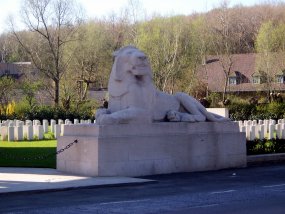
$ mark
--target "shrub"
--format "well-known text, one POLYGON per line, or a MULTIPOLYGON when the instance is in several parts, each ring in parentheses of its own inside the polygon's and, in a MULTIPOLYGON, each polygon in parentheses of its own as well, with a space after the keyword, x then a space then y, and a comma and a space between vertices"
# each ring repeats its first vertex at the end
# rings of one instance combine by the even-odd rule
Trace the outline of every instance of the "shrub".
POLYGON ((233 120, 246 120, 251 119, 252 115, 255 115, 256 113, 256 105, 251 104, 247 103, 233 103, 228 106, 229 110, 230 118, 233 120))
POLYGON ((222 99, 221 95, 218 93, 212 92, 207 98, 211 104, 210 108, 211 107, 219 107, 219 103, 222 99))
POLYGON ((270 153, 285 153, 285 140, 283 139, 277 139, 269 140, 263 139, 265 140, 260 140, 256 139, 256 140, 247 142, 247 155, 267 154, 270 153))
POLYGON ((35 105, 32 107, 25 101, 21 101, 23 102, 19 102, 15 107, 15 111, 14 114, 9 115, 9 117, 6 115, 0 115, 0 118, 3 120, 8 119, 12 119, 16 118, 21 120, 25 120, 30 119, 30 120, 37 119, 39 120, 48 119, 48 120, 53 119, 57 120, 58 119, 68 119, 72 120, 77 118, 78 119, 94 119, 94 112, 98 105, 96 101, 88 101, 81 104, 76 107, 74 106, 67 110, 62 107, 54 107, 45 105, 41 105, 39 106, 35 105))
POLYGON ((260 120, 267 119, 274 119, 276 120, 284 117, 285 115, 285 103, 280 103, 274 102, 267 104, 258 104, 260 105, 242 102, 236 103, 238 102, 235 102, 228 106, 229 107, 230 117, 233 120, 257 120, 262 119, 260 120))

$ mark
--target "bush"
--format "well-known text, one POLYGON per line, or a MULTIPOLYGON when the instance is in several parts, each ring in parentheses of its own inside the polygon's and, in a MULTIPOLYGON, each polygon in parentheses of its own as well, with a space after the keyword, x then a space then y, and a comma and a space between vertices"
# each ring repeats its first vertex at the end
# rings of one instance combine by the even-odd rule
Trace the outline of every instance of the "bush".
POLYGON ((263 139, 265 140, 260 140, 248 141, 247 144, 247 155, 268 154, 271 153, 285 153, 285 140, 283 139, 277 139, 269 140, 263 139))
POLYGON ((259 105, 247 103, 241 102, 243 103, 233 103, 227 107, 229 107, 230 118, 233 120, 254 120, 273 119, 278 120, 276 119, 284 118, 285 114, 285 103, 280 103, 274 102, 267 104, 259 104, 259 105))
POLYGON ((57 120, 58 119, 71 119, 69 120, 78 119, 94 119, 94 112, 98 105, 96 101, 88 101, 77 106, 77 107, 73 106, 72 108, 67 110, 62 107, 55 107, 44 105, 36 106, 36 105, 31 107, 27 102, 23 101, 16 104, 15 111, 15 112, 8 117, 7 115, 0 115, 0 120, 12 119, 16 118, 22 120, 27 120, 27 119, 31 120, 38 119, 38 120, 49 119, 47 120, 53 119, 57 120))
POLYGON ((251 119, 252 116, 256 114, 256 105, 245 103, 233 103, 228 106, 229 110, 230 118, 233 120, 247 120, 251 119))

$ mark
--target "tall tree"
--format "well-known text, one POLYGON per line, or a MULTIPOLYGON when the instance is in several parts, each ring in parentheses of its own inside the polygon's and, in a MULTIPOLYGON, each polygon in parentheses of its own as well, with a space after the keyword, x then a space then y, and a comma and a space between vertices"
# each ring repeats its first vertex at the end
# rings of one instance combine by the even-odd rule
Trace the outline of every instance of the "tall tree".
POLYGON ((29 32, 29 37, 22 36, 22 34, 17 32, 12 23, 12 30, 15 37, 28 54, 33 63, 39 72, 49 79, 52 83, 52 88, 53 92, 52 95, 55 105, 59 105, 60 89, 60 82, 63 75, 66 71, 67 66, 70 62, 74 50, 66 51, 65 48, 70 47, 68 44, 76 40, 75 36, 79 26, 80 21, 78 8, 72 0, 25 0, 22 9, 22 18, 29 32))
POLYGON ((223 1, 218 11, 220 12, 217 15, 216 20, 216 24, 212 26, 211 27, 211 31, 213 35, 212 44, 212 48, 214 52, 219 58, 219 63, 222 69, 224 75, 223 98, 223 102, 224 104, 227 98, 227 97, 229 78, 229 76, 232 71, 233 63, 234 65, 233 53, 235 53, 235 46, 232 40, 236 37, 235 36, 236 32, 231 28, 231 20, 229 16, 229 12, 228 3, 227 1, 223 1))
POLYGON ((206 17, 201 15, 194 18, 196 19, 191 20, 190 24, 188 24, 189 28, 187 31, 188 35, 184 37, 192 44, 187 47, 188 51, 188 57, 185 59, 188 61, 192 61, 190 68, 191 68, 188 73, 192 74, 188 81, 187 91, 193 96, 199 98, 198 94, 202 94, 207 97, 208 93, 208 88, 206 84, 201 82, 201 80, 197 78, 196 72, 198 66, 201 66, 204 71, 206 80, 208 77, 208 72, 206 64, 207 56, 209 53, 210 42, 211 40, 210 32, 206 17), (206 91, 201 91, 201 89, 204 90, 206 91))
POLYGON ((138 30, 138 47, 146 52, 149 57, 152 67, 154 74, 154 81, 156 85, 159 89, 163 91, 167 91, 171 93, 174 91, 175 84, 179 79, 183 78, 183 72, 187 70, 188 66, 189 60, 187 62, 186 58, 191 59, 187 53, 190 47, 191 43, 185 36, 189 36, 189 32, 184 31, 183 26, 185 20, 184 17, 173 17, 169 18, 161 17, 157 17, 147 22, 141 23, 138 30))
POLYGON ((107 36, 107 26, 103 21, 94 20, 96 21, 91 21, 82 26, 81 26, 79 34, 80 34, 80 40, 76 44, 76 52, 70 65, 69 70, 74 74, 72 78, 73 82, 77 84, 77 101, 82 102, 87 99, 87 93, 91 85, 96 85, 94 86, 98 88, 107 86, 108 78, 109 74, 111 70, 112 58, 112 53, 113 51, 112 46, 108 45, 112 42, 110 40, 111 38, 107 36))
POLYGON ((256 40, 256 49, 258 56, 256 63, 256 70, 262 73, 265 81, 265 85, 264 89, 268 92, 267 94, 269 99, 270 92, 272 92, 276 89, 274 84, 276 78, 276 74, 283 71, 285 67, 285 23, 274 24, 271 20, 267 22, 263 23, 258 33, 256 40))

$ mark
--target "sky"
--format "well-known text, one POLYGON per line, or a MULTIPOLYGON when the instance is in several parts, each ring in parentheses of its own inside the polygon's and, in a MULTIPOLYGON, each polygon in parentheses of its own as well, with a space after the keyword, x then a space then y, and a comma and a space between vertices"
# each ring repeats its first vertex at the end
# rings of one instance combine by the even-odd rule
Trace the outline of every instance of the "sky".
MULTIPOLYGON (((141 6, 144 11, 149 15, 156 13, 163 15, 175 15, 179 14, 188 15, 194 12, 203 12, 208 11, 216 7, 220 4, 222 0, 139 0, 141 6)), ((83 9, 86 13, 87 17, 92 18, 97 17, 101 18, 102 17, 107 16, 114 12, 119 13, 122 9, 127 7, 129 0, 75 0, 81 5, 83 9)), ((19 12, 22 4, 24 0, 0 0, 0 33, 2 33, 9 30, 7 23, 7 18, 9 15, 13 15, 14 19, 20 22, 19 12)), ((232 6, 240 4, 248 6, 257 4, 265 0, 229 0, 229 5, 232 6)))

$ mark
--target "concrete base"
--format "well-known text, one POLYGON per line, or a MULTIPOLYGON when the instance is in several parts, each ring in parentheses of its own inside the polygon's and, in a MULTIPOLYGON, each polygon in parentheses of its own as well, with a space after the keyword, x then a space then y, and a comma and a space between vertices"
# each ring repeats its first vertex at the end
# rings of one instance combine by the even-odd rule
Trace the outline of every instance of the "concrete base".
POLYGON ((64 147, 78 138, 78 143, 74 145, 67 150, 57 156, 57 169, 66 172, 89 176, 139 176, 170 173, 213 170, 246 166, 246 141, 245 134, 239 132, 238 123, 228 122, 174 123, 169 123, 137 124, 105 125, 100 126, 95 124, 85 125, 70 125, 65 127, 64 136, 60 137, 58 141, 58 150, 64 147))
POLYGON ((207 111, 213 113, 214 113, 221 116, 228 118, 229 118, 229 109, 227 108, 206 108, 207 111))

